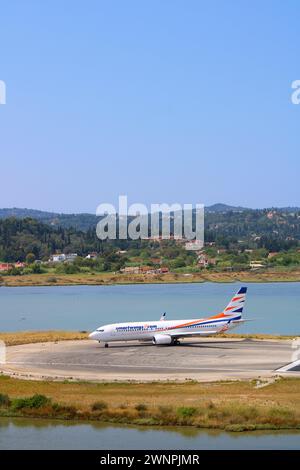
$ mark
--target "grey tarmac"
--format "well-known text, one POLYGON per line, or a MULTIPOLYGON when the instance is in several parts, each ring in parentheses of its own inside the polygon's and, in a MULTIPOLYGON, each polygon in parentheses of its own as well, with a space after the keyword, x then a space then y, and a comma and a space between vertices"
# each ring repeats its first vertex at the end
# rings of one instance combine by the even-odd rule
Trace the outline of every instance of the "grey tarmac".
POLYGON ((300 375, 297 371, 278 372, 278 370, 291 361, 292 353, 291 341, 285 340, 259 340, 220 338, 183 340, 179 346, 153 346, 152 344, 135 342, 121 343, 111 343, 107 349, 101 344, 89 340, 52 342, 21 345, 7 347, 6 364, 0 364, 0 371, 11 376, 30 379, 82 380, 95 381, 165 381, 169 380, 180 381, 191 380, 206 381, 248 379, 263 377, 269 378, 278 375, 300 375))

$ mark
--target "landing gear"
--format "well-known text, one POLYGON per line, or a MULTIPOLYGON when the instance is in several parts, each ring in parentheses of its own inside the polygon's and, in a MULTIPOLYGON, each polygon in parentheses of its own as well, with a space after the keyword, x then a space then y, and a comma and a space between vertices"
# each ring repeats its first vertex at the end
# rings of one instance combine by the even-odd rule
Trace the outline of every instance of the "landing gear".
POLYGON ((108 348, 109 346, 109 344, 107 343, 105 343, 105 348, 108 348))
POLYGON ((173 345, 176 346, 180 345, 180 341, 178 339, 174 339, 173 341, 173 345))

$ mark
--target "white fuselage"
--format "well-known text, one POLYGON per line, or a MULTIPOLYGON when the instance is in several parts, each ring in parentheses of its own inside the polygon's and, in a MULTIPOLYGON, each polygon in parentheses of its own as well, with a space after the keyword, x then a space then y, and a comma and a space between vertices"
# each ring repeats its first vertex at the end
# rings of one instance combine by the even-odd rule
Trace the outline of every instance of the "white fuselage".
POLYGON ((236 314, 222 318, 216 318, 181 320, 171 320, 140 322, 134 322, 118 323, 101 326, 90 334, 90 339, 106 342, 119 341, 131 341, 135 340, 152 341, 157 337, 168 336, 172 338, 176 338, 192 336, 207 336, 217 334, 237 326, 241 321, 241 315, 236 314))

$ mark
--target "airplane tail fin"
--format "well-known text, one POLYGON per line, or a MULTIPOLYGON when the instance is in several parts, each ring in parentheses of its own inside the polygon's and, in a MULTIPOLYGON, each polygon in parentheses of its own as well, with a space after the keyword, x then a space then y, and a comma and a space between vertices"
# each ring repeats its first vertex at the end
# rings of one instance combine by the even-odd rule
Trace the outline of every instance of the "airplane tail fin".
POLYGON ((230 302, 227 306, 223 311, 224 316, 240 313, 242 316, 243 308, 245 303, 247 290, 247 287, 241 287, 234 297, 232 298, 230 302))

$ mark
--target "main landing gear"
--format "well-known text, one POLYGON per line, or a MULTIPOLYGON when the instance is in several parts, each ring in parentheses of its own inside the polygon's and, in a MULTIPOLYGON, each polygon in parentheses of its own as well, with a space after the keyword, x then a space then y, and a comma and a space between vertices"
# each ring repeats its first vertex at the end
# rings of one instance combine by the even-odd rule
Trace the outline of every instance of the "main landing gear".
POLYGON ((109 344, 107 343, 105 343, 105 348, 108 348, 109 346, 109 344))
POLYGON ((180 345, 180 341, 178 339, 174 339, 172 343, 175 347, 176 346, 180 345))

